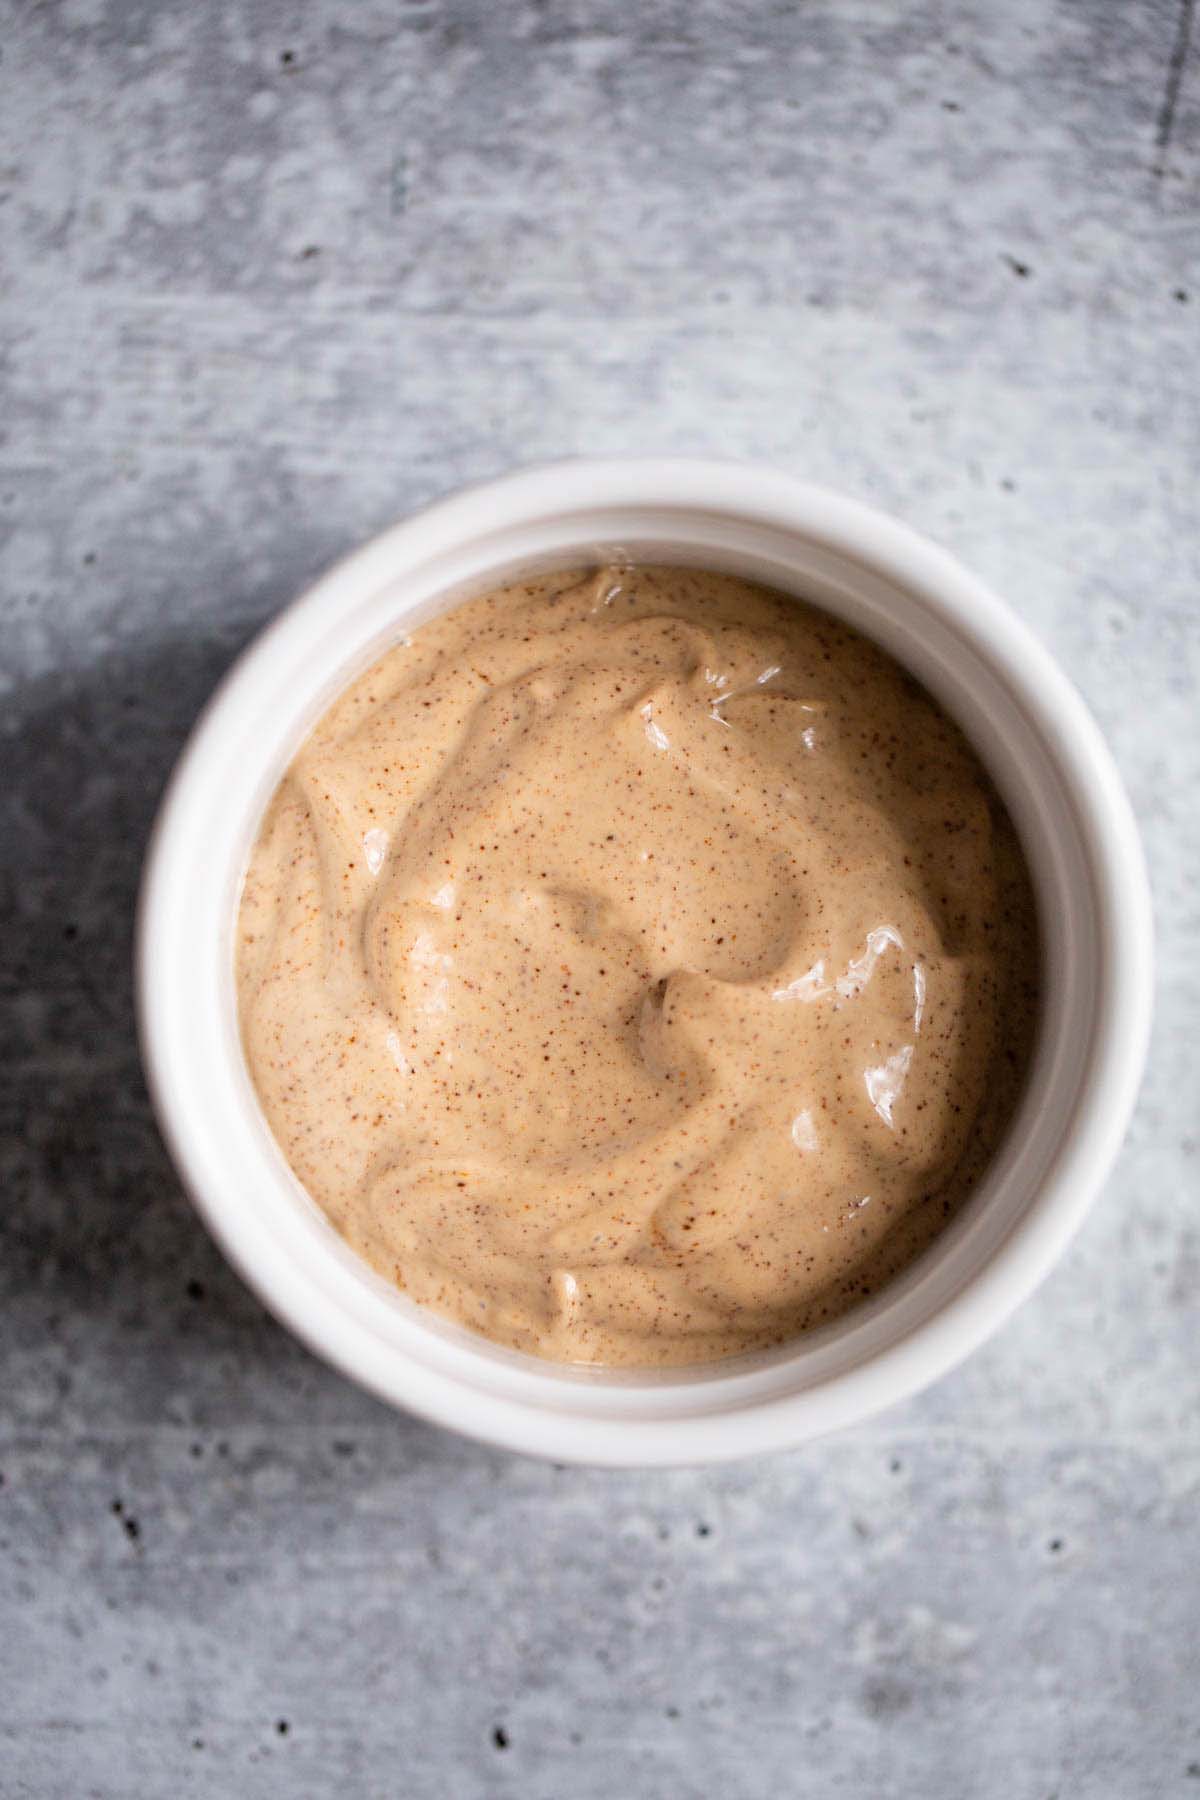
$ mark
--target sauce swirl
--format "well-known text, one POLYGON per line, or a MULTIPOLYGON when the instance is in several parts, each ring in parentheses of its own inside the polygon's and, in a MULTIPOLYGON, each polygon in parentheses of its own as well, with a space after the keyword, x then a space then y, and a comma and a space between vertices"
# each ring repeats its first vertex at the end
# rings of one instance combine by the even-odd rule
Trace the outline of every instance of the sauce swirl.
POLYGON ((238 923, 237 970, 244 1048, 265 1115, 294 1172, 356 1251, 413 1297, 505 1344, 563 1361, 654 1366, 704 1361, 768 1346, 837 1316, 888 1281, 929 1244, 981 1174, 1011 1116, 1029 1060, 1039 988, 1032 891, 1013 827, 964 735, 921 687, 875 645, 820 611, 730 576, 667 566, 553 573, 496 590, 424 626, 356 681, 317 724, 272 800, 247 870, 238 923))

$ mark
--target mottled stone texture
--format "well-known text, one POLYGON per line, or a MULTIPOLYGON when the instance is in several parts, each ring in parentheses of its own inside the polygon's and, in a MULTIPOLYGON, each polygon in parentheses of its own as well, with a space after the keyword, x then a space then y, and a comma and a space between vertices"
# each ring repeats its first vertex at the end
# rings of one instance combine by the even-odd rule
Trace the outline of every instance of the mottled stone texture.
POLYGON ((353 0, 0 1, 0 436, 3 1390, 0 1399, 0 1791, 5 1796, 403 1796, 410 1800, 883 1795, 900 1800, 1138 1800, 1200 1793, 1197 1099, 1197 549, 1200 71, 1177 0, 739 3, 734 0, 353 0), (201 700, 246 636, 334 556, 415 504, 464 480, 560 452, 654 448, 755 455, 878 500, 950 544, 1007 594, 1069 668, 1109 732, 1141 816, 1157 894, 1161 984, 1151 1069, 1135 1128, 1107 1192, 1065 1264, 992 1346, 928 1395, 861 1430, 788 1457, 716 1473, 607 1476, 506 1459, 389 1413, 314 1362, 259 1310, 191 1217, 151 1125, 132 1035, 128 965, 136 873, 157 792, 201 700))

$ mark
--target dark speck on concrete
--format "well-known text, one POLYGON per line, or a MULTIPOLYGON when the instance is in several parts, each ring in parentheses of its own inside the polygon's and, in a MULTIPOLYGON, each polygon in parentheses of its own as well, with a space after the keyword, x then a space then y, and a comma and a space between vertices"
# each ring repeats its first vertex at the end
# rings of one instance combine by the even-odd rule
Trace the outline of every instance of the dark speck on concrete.
POLYGON ((128 1539, 132 1542, 137 1542, 140 1537, 140 1524, 134 1516, 126 1516, 123 1501, 118 1497, 112 1501, 110 1509, 113 1515, 120 1519, 128 1539))
POLYGON ((203 1750, 204 1746, 204 1739, 200 1737, 193 1738, 191 1747, 195 1751, 203 1750))
POLYGON ((863 1698, 864 1709, 870 1717, 880 1720, 895 1716, 908 1710, 912 1704, 912 1695, 909 1689, 898 1682, 881 1680, 868 1684, 864 1691, 863 1698))
POLYGON ((288 1720, 284 1719, 279 1719, 276 1723, 275 1729, 278 1735, 282 1737, 287 1736, 290 1730, 290 1725, 288 1720))
POLYGON ((304 247, 299 254, 301 260, 312 260, 320 255, 320 247, 314 244, 309 244, 304 247))
POLYGON ((1051 1554, 1058 1554, 1064 1547, 1064 1541, 1060 1538, 1056 1537, 1049 1540, 1048 1545, 1048 1549, 1051 1554))
POLYGON ((502 1726, 498 1726, 493 1730, 492 1739, 496 1750, 506 1750, 509 1746, 510 1740, 507 1732, 502 1726))
POLYGON ((282 67, 289 70, 295 68, 295 53, 291 50, 284 50, 280 56, 280 63, 282 67))
POLYGON ((711 1535, 711 1525, 702 1522, 697 1524, 696 1529, 696 1536, 700 1538, 706 1538, 711 1535))
POLYGON ((334 1454, 344 1459, 355 1455, 356 1446, 354 1442, 347 1440, 333 1440, 332 1447, 334 1454))
POLYGON ((202 1283, 196 1279, 190 1279, 187 1284, 186 1291, 188 1298, 194 1301, 201 1301, 205 1296, 205 1289, 202 1283))
POLYGON ((1180 304, 1186 304, 1189 298, 1188 291, 1183 288, 1176 288, 1172 297, 1180 304))
POLYGON ((942 109, 951 113, 957 113, 962 110, 959 103, 951 100, 943 100, 941 103, 942 109))
POLYGON ((95 553, 90 551, 85 553, 82 559, 84 566, 90 566, 94 565, 97 559, 95 553))
POLYGON ((1006 477, 1001 479, 1000 484, 1001 489, 1006 492, 1011 493, 1016 492, 1016 482, 1010 478, 1006 477))
POLYGON ((1004 260, 1016 276, 1022 279, 1028 278, 1032 272, 1031 266, 1005 252, 1004 260))
POLYGON ((1200 1761, 1195 1761, 1188 1764, 1186 1770, 1186 1774, 1189 1778, 1196 1779, 1200 1779, 1200 1761))

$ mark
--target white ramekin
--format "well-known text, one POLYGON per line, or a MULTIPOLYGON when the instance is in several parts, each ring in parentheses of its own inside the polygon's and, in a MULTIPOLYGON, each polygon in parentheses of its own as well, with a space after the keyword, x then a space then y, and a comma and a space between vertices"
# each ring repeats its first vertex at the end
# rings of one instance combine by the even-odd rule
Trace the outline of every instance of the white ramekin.
POLYGON ((1031 1291, 1062 1251, 1111 1167, 1135 1097, 1148 1038, 1152 969, 1150 906, 1143 859, 1130 808, 1108 751, 1076 692, 1020 621, 963 567, 907 528, 858 503, 770 471, 704 460, 577 461, 527 471, 459 494, 398 525, 334 568, 253 642, 209 703, 172 778, 152 837, 139 910, 137 982, 144 1061, 159 1120, 188 1192, 226 1254, 267 1305, 315 1351, 388 1401, 490 1443, 561 1460, 613 1465, 697 1464, 781 1448, 860 1419, 937 1377, 975 1348, 1031 1291), (988 1177, 925 1257, 888 1289, 844 1320, 770 1355, 675 1373, 614 1374, 552 1365, 499 1348, 422 1310, 383 1282, 345 1246, 290 1173, 261 1116, 242 1056, 235 1011, 231 937, 243 868, 263 808, 299 742, 336 692, 399 636, 464 596, 526 570, 629 557, 730 569, 811 599, 864 630, 898 656, 958 718, 989 766, 1022 836, 1040 896, 1046 1000, 1029 1094, 988 1177))

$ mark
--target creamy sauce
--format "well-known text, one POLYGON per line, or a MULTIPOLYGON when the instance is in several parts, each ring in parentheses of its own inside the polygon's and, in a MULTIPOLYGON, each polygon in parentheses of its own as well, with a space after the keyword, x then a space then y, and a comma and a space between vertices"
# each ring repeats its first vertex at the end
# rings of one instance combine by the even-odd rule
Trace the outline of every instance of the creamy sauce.
POLYGON ((239 916, 237 966, 244 1048, 265 1114, 292 1169, 351 1245, 407 1294, 503 1343, 560 1360, 647 1366, 704 1361, 776 1343, 841 1313, 880 1287, 930 1243, 983 1170, 1014 1107, 1030 1053, 1038 985, 1034 904, 1013 828, 963 734, 894 661, 828 615, 734 578, 682 568, 566 571, 496 590, 420 628, 341 695, 310 736, 272 800, 250 862, 239 916))

